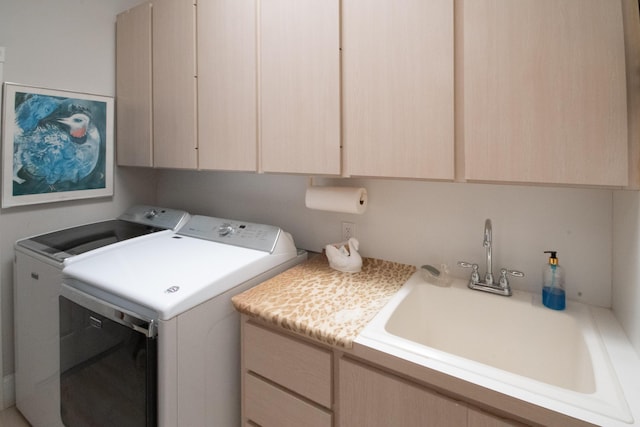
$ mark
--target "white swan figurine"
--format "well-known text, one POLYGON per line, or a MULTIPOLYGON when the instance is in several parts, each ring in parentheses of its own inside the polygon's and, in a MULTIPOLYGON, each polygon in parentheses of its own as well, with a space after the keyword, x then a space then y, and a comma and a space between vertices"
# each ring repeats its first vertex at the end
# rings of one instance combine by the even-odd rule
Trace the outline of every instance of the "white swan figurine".
POLYGON ((359 247, 359 243, 357 239, 352 237, 346 242, 335 244, 326 245, 325 250, 329 263, 330 267, 341 272, 354 273, 360 272, 362 267, 362 259, 358 251, 359 247))

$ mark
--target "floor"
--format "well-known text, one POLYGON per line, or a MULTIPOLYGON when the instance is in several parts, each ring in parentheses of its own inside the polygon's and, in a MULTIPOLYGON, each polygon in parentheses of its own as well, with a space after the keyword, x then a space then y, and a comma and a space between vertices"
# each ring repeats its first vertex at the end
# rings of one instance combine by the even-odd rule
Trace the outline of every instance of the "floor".
POLYGON ((1 411, 0 412, 0 427, 30 427, 29 423, 25 420, 15 406, 14 406, 1 411))

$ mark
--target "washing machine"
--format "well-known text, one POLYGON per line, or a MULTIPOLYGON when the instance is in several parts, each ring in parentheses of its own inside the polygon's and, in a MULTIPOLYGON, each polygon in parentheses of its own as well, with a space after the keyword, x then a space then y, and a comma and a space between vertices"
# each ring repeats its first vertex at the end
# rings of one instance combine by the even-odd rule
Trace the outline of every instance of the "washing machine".
MULTIPOLYGON (((191 216, 185 211, 146 205, 137 205, 128 209, 117 218, 78 226, 20 240, 15 243, 14 276, 15 382, 17 407, 33 427, 54 427, 63 425, 60 418, 59 377, 60 368, 59 353, 60 330, 59 301, 63 268, 84 256, 112 247, 118 247, 154 235, 171 234, 185 224, 191 216)), ((63 319, 62 330, 70 329, 70 319, 63 319)))
POLYGON ((275 226, 197 215, 173 235, 160 235, 96 253, 64 267, 60 303, 60 319, 64 318, 71 306, 84 312, 69 346, 61 343, 61 403, 67 427, 92 426, 202 426, 237 427, 240 423, 240 319, 231 302, 232 297, 305 260, 307 252, 296 249, 292 236, 275 226), (83 348, 93 348, 97 351, 81 353, 83 348))

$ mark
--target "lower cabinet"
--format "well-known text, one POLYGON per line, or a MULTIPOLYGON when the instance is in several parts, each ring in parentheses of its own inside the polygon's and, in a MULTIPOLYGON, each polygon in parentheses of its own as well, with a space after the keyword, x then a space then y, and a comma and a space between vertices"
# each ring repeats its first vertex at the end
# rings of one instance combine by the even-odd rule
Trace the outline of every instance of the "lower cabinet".
POLYGON ((470 407, 468 410, 467 427, 523 427, 526 425, 524 424, 503 418, 498 417, 492 414, 470 407))
POLYGON ((242 409, 243 424, 251 423, 266 427, 302 426, 317 427, 329 427, 333 425, 332 401, 333 376, 332 353, 329 349, 322 348, 249 322, 243 322, 242 333, 242 392, 243 396, 242 409))
POLYGON ((465 427, 503 427, 524 425, 514 421, 504 419, 443 395, 429 388, 381 368, 370 365, 365 361, 353 359, 347 352, 331 348, 255 322, 243 315, 242 330, 242 426, 280 427, 298 426, 313 427, 385 427, 392 426, 465 427))
POLYGON ((370 427, 407 426, 457 427, 466 425, 467 407, 459 402, 449 399, 396 376, 344 358, 339 361, 339 388, 340 426, 366 426, 370 427))

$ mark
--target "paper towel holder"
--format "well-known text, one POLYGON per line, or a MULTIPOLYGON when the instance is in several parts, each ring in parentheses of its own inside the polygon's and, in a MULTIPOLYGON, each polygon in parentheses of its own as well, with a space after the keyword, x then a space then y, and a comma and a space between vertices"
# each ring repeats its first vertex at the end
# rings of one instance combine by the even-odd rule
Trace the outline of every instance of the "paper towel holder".
MULTIPOLYGON (((315 177, 312 176, 308 177, 308 183, 307 187, 321 187, 323 186, 315 185, 314 182, 314 178, 315 177)), ((361 196, 359 202, 362 207, 367 201, 364 196, 361 196)))
POLYGON ((366 188, 362 187, 336 186, 321 186, 313 185, 313 180, 309 179, 309 185, 306 190, 305 195, 305 206, 310 209, 351 214, 363 214, 366 210, 368 206, 368 197, 366 188))

